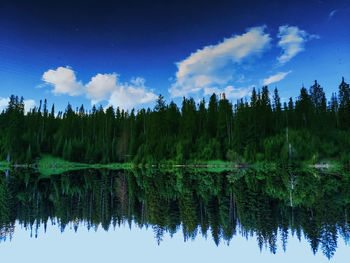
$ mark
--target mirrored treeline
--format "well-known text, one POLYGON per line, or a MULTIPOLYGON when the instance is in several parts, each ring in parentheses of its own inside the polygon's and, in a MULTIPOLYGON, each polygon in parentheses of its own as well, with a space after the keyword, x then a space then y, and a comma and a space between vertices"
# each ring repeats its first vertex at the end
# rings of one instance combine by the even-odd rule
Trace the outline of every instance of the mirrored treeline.
POLYGON ((329 259, 335 254, 339 237, 348 243, 350 235, 349 221, 350 207, 350 173, 336 173, 296 170, 236 170, 220 172, 196 169, 184 169, 162 170, 156 169, 136 170, 96 170, 92 169, 66 172, 62 174, 45 177, 34 170, 25 170, 17 169, 7 173, 1 172, 0 181, 0 241, 11 238, 15 230, 16 221, 30 231, 32 236, 37 237, 39 227, 46 229, 47 224, 57 224, 63 233, 67 226, 73 226, 76 231, 81 227, 94 228, 101 227, 106 230, 119 225, 132 222, 141 227, 152 227, 156 242, 160 243, 165 233, 172 235, 178 231, 183 231, 184 240, 195 239, 197 235, 211 236, 217 246, 222 242, 228 242, 236 235, 243 235, 250 239, 253 234, 257 237, 257 243, 260 248, 267 246, 273 254, 279 249, 287 250, 288 236, 294 235, 301 239, 302 235, 308 240, 312 253, 322 252, 329 259), (277 249, 277 238, 282 238, 282 247, 277 249))

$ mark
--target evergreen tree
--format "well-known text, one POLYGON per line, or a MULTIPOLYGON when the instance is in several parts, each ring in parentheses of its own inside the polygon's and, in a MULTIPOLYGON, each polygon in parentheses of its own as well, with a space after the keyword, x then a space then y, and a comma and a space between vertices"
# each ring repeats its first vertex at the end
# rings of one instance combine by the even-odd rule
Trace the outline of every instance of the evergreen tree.
POLYGON ((348 84, 344 81, 344 77, 343 76, 341 84, 339 86, 339 124, 342 129, 348 129, 350 126, 350 89, 349 84, 348 84))
POLYGON ((218 106, 217 96, 215 93, 211 95, 209 102, 207 117, 207 131, 210 137, 214 138, 216 137, 217 126, 217 122, 218 106))

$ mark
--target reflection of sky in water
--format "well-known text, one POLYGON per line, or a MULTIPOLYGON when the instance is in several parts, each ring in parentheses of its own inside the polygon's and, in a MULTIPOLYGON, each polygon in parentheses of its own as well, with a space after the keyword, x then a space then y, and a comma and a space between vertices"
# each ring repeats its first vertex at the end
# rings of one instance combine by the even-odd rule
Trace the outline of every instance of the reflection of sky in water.
POLYGON ((258 249, 256 236, 246 238, 239 235, 234 236, 229 245, 224 241, 217 248, 208 232, 208 240, 198 234, 195 240, 183 241, 183 234, 180 230, 171 238, 166 232, 159 247, 157 244, 152 227, 140 229, 132 223, 131 231, 127 223, 113 230, 112 226, 109 231, 105 231, 100 227, 96 232, 91 228, 89 232, 86 226, 80 225, 76 234, 73 228, 68 226, 62 234, 58 225, 48 224, 46 234, 41 226, 38 232, 38 238, 30 238, 30 230, 26 230, 16 222, 15 230, 13 238, 0 243, 1 262, 121 262, 218 262, 222 261, 229 262, 321 262, 333 262, 337 263, 348 262, 350 255, 350 249, 342 239, 338 239, 338 248, 333 258, 329 261, 320 250, 313 256, 309 243, 303 238, 299 241, 296 236, 289 235, 287 249, 284 253, 279 235, 276 255, 271 254, 268 248, 263 248, 262 252, 258 249))

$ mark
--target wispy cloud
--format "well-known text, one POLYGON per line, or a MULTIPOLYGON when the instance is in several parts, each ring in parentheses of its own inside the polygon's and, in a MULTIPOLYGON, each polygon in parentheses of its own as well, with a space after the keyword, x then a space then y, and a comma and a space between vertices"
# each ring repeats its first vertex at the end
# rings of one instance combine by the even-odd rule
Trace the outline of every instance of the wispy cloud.
POLYGON ((329 16, 329 20, 330 19, 340 10, 336 9, 334 10, 333 10, 330 12, 328 18, 329 16))
MULTIPOLYGON (((216 87, 223 88, 229 86, 228 83, 234 79, 235 67, 249 57, 260 54, 268 48, 271 40, 270 35, 264 32, 265 26, 249 28, 243 35, 236 35, 226 39, 219 44, 207 46, 198 50, 182 61, 176 64, 178 69, 176 73, 175 81, 168 91, 172 97, 178 97, 185 96, 192 93, 203 92, 205 87, 206 89, 216 87)), ((241 79, 242 75, 237 73, 237 78, 241 79)))
POLYGON ((157 96, 145 86, 145 80, 139 77, 123 83, 119 81, 119 75, 115 73, 109 74, 102 74, 100 73, 91 78, 91 80, 84 86, 81 81, 77 81, 74 71, 69 67, 60 67, 55 70, 49 70, 43 74, 43 79, 46 83, 50 84, 55 88, 51 91, 56 95, 63 94, 67 94, 71 96, 84 95, 91 100, 92 105, 104 100, 108 101, 109 105, 126 109, 130 109, 138 105, 150 102, 156 100, 157 96))
POLYGON ((264 79, 263 81, 263 85, 268 85, 273 83, 278 82, 284 79, 287 75, 291 73, 293 71, 289 71, 287 72, 280 72, 276 74, 264 79))
POLYGON ((279 31, 278 36, 279 39, 278 46, 282 48, 283 52, 277 59, 280 65, 284 64, 290 60, 294 57, 299 53, 305 50, 305 44, 308 40, 319 38, 319 36, 310 34, 305 31, 300 29, 296 26, 283 25, 279 27, 279 31))

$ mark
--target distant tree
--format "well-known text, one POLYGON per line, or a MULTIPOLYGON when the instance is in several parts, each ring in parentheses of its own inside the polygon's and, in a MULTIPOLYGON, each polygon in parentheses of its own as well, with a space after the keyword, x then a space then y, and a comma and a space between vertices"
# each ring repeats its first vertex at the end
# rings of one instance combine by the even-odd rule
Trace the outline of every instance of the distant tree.
POLYGON ((339 124, 342 129, 349 129, 350 127, 350 91, 349 84, 344 81, 344 77, 343 76, 341 84, 339 86, 339 124))
POLYGON ((307 128, 311 127, 312 116, 313 112, 313 106, 311 98, 306 89, 304 87, 300 90, 300 94, 297 101, 295 105, 295 109, 297 121, 297 127, 307 128))
POLYGON ((209 135, 213 138, 217 137, 216 136, 217 127, 217 123, 218 105, 217 96, 215 93, 211 95, 209 102, 207 117, 207 130, 209 135))

